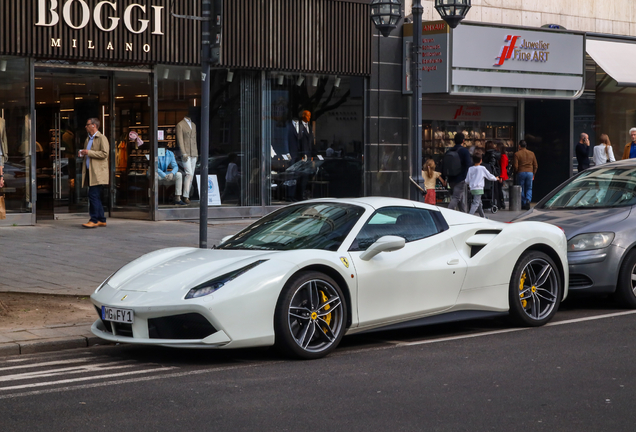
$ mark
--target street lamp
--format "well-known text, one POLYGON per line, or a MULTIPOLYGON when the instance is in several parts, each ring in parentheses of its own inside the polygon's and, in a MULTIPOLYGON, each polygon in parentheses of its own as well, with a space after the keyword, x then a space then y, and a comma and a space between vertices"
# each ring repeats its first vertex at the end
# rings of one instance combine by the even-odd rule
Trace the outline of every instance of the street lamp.
POLYGON ((377 29, 381 32, 383 36, 388 37, 392 30, 396 28, 399 21, 402 18, 401 13, 401 0, 371 0, 371 17, 377 29))
POLYGON ((471 0, 435 0, 435 8, 444 21, 446 21, 451 28, 456 28, 460 21, 464 19, 471 6, 471 0))
MULTIPOLYGON (((420 64, 422 53, 422 20, 423 8, 421 0, 413 0, 412 10, 413 22, 413 39, 411 59, 412 95, 412 143, 410 151, 410 169, 411 179, 419 185, 423 186, 423 179, 421 175, 422 153, 422 108, 421 104, 422 84, 422 76, 420 64)), ((376 28, 387 38, 390 33, 397 25, 400 18, 401 0, 371 0, 371 16, 376 28)), ((466 15, 471 6, 471 0, 435 0, 435 7, 441 16, 451 28, 455 28, 466 15)), ((421 194, 418 187, 411 186, 409 196, 411 200, 421 201, 421 194)))

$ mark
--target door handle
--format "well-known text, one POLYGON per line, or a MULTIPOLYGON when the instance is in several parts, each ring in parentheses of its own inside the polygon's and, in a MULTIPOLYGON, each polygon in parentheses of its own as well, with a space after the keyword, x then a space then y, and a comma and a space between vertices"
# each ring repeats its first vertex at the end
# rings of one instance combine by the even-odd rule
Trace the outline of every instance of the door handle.
POLYGON ((447 261, 447 264, 450 265, 455 265, 459 264, 459 259, 451 259, 447 261))

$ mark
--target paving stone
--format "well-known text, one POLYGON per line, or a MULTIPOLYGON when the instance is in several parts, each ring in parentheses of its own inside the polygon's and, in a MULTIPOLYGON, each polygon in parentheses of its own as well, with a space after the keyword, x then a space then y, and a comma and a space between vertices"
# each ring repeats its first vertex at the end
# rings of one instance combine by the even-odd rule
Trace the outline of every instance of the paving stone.
POLYGON ((30 340, 39 339, 41 338, 28 331, 18 331, 16 332, 11 332, 3 333, 3 335, 15 342, 27 341, 30 340))

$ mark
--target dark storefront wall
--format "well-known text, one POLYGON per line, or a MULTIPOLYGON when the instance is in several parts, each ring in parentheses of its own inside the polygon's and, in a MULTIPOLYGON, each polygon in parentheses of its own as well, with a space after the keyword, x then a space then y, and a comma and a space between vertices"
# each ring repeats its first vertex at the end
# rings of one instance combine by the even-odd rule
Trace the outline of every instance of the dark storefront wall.
POLYGON ((535 153, 537 160, 538 168, 533 185, 533 194, 532 201, 537 202, 545 196, 553 189, 570 177, 572 160, 571 126, 572 122, 571 113, 572 102, 568 100, 557 100, 531 99, 525 101, 524 123, 525 127, 524 138, 528 144, 527 148, 535 153))

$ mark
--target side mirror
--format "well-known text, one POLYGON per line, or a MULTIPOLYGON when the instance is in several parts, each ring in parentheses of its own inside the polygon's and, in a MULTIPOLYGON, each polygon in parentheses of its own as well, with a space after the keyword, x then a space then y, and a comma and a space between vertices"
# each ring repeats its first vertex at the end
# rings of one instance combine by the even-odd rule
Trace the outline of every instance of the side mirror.
POLYGON ((233 235, 230 235, 223 237, 220 243, 221 244, 222 244, 229 240, 233 237, 233 235))
POLYGON ((366 261, 371 259, 378 254, 382 252, 390 252, 398 250, 404 247, 406 242, 404 238, 398 236, 394 236, 388 235, 380 238, 375 242, 365 251, 360 255, 360 259, 366 261))

